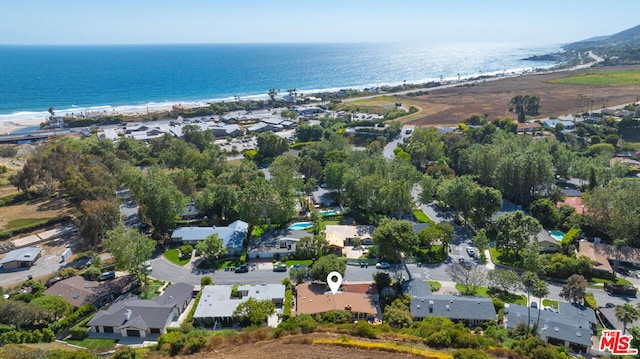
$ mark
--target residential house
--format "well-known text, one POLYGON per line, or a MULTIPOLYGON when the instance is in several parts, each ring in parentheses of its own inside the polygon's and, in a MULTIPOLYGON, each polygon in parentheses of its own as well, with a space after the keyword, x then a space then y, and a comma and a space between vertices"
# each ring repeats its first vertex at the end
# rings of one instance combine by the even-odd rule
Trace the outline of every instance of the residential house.
MULTIPOLYGON (((615 307, 610 308, 604 307, 599 308, 600 318, 603 322, 603 325, 608 329, 621 330, 625 327, 623 323, 618 320, 615 314, 615 307)), ((630 323, 627 323, 626 328, 640 327, 640 319, 637 319, 630 323)))
POLYGON ((246 237, 248 228, 248 223, 238 220, 237 220, 225 227, 218 227, 214 226, 210 227, 179 227, 174 230, 171 237, 172 241, 195 245, 199 242, 205 240, 209 235, 216 234, 222 240, 229 254, 239 254, 242 249, 243 242, 246 237))
POLYGON ((376 227, 369 225, 327 225, 325 229, 325 238, 331 247, 342 252, 342 249, 346 246, 351 246, 354 244, 354 240, 359 239, 362 245, 369 245, 373 244, 373 233, 376 227))
POLYGON ((193 317, 195 322, 199 325, 219 329, 233 324, 233 313, 239 304, 251 298, 259 300, 271 300, 280 312, 283 308, 285 292, 285 286, 281 284, 261 284, 257 285, 247 285, 237 286, 237 297, 232 297, 233 289, 234 286, 228 285, 211 285, 203 287, 201 296, 193 317))
POLYGON ((565 127, 563 132, 569 132, 575 130, 576 127, 574 122, 568 120, 550 119, 546 119, 548 120, 543 120, 542 123, 545 127, 548 127, 554 129, 556 128, 557 124, 561 124, 565 127))
POLYGON ((44 295, 54 295, 62 297, 68 302, 75 307, 80 307, 84 305, 91 304, 100 307, 115 299, 119 296, 132 290, 139 285, 139 281, 132 276, 123 276, 107 281, 97 281, 87 280, 80 276, 74 276, 56 282, 43 292, 44 295))
POLYGON ((103 333, 108 336, 117 335, 124 337, 155 337, 166 333, 166 329, 172 321, 177 320, 193 297, 193 286, 179 282, 168 287, 163 294, 151 300, 142 300, 135 296, 129 296, 119 299, 108 308, 100 311, 88 322, 90 337, 101 337, 103 333))
POLYGON ((613 273, 613 266, 616 261, 620 261, 622 265, 640 266, 640 249, 626 246, 618 250, 612 245, 600 242, 598 238, 593 242, 582 240, 578 243, 578 256, 588 256, 594 263, 591 268, 597 271, 613 273))
POLYGON ((552 253, 561 251, 561 246, 559 241, 555 238, 546 230, 542 229, 535 237, 535 238, 540 246, 540 253, 552 253))
POLYGON ((352 320, 366 320, 373 321, 381 318, 381 312, 378 303, 379 300, 377 290, 374 284, 343 284, 335 295, 332 293, 325 284, 317 283, 301 283, 296 288, 296 304, 295 308, 296 314, 308 314, 312 315, 317 314, 322 315, 325 313, 336 310, 346 310, 351 312, 352 316, 352 320))
POLYGON ((529 317, 531 327, 538 322, 538 314, 540 314, 540 319, 538 327, 538 337, 544 341, 556 345, 563 345, 578 353, 589 353, 592 345, 591 337, 594 333, 597 323, 595 313, 592 309, 581 305, 570 303, 560 302, 557 311, 553 311, 534 308, 513 304, 506 304, 504 309, 505 315, 504 324, 505 328, 512 330, 516 328, 519 324, 526 324, 529 317))
POLYGON ((15 249, 7 253, 0 261, 0 267, 4 270, 12 270, 22 268, 28 268, 34 265, 34 264, 39 258, 41 254, 42 248, 37 246, 30 246, 22 248, 15 249))
POLYGON ((306 231, 290 230, 287 229, 274 232, 275 233, 266 233, 257 238, 251 238, 249 243, 248 254, 249 258, 273 258, 276 253, 281 257, 288 254, 292 254, 296 252, 296 246, 300 239, 312 235, 306 231))
POLYGON ((220 124, 216 124, 208 127, 211 130, 215 137, 224 137, 228 136, 232 137, 236 137, 244 135, 244 131, 236 124, 230 124, 224 125, 220 124))
POLYGON ((560 201, 556 203, 556 207, 559 208, 564 205, 566 205, 570 206, 574 208, 576 213, 580 214, 584 214, 585 206, 582 201, 581 197, 567 197, 562 201, 560 201))
POLYGON ((247 132, 250 133, 274 132, 280 131, 283 130, 283 126, 278 124, 272 124, 264 122, 260 122, 248 128, 247 127, 247 132))
POLYGON ((497 316, 495 309, 491 300, 485 297, 473 297, 432 294, 429 283, 419 279, 414 279, 403 282, 403 292, 410 295, 410 310, 413 317, 419 320, 429 317, 436 316, 441 316, 449 319, 455 322, 460 322, 470 325, 478 325, 482 323, 486 320, 496 320, 497 316))
POLYGON ((535 122, 527 122, 523 123, 518 123, 517 128, 517 133, 519 133, 534 134, 541 131, 541 126, 539 123, 535 122))
POLYGON ((307 116, 315 114, 320 114, 326 112, 322 109, 317 107, 300 107, 298 108, 294 108, 294 109, 299 115, 303 116, 307 116))

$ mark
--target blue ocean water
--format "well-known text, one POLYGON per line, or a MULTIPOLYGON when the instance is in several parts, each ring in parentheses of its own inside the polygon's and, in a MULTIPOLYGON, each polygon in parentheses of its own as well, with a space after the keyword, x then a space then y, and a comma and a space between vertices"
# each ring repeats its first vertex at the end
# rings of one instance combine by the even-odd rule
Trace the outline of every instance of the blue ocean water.
POLYGON ((47 109, 53 105, 57 113, 99 109, 132 110, 165 106, 175 103, 200 103, 208 101, 241 98, 266 98, 269 88, 282 89, 296 88, 299 93, 306 94, 323 90, 336 90, 342 88, 361 88, 385 84, 418 83, 441 79, 455 79, 485 74, 494 74, 526 69, 552 67, 554 63, 521 60, 529 56, 558 52, 559 46, 553 45, 534 48, 511 44, 440 44, 434 45, 358 44, 219 44, 213 45, 57 46, 0 46, 0 121, 47 116, 47 109))

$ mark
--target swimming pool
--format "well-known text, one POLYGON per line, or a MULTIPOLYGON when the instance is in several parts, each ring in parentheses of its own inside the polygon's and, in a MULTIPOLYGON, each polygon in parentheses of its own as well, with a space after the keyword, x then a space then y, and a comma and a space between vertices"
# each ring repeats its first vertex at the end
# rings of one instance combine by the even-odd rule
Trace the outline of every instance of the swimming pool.
POLYGON ((322 210, 324 211, 319 211, 319 214, 325 216, 331 216, 339 214, 337 211, 333 210, 322 210))
POLYGON ((557 230, 552 230, 548 232, 552 237, 558 241, 562 241, 564 237, 564 232, 557 230))
POLYGON ((304 230, 312 227, 314 223, 310 222, 296 222, 298 223, 294 223, 288 227, 290 228, 288 229, 295 230, 304 230))

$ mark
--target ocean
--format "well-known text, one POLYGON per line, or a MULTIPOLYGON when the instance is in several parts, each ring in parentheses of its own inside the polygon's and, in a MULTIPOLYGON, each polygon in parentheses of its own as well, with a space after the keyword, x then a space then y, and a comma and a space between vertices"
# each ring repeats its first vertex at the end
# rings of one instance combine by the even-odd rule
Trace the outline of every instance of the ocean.
POLYGON ((195 104, 224 100, 266 98, 269 88, 280 90, 282 94, 294 87, 300 95, 349 88, 359 88, 406 83, 423 83, 435 80, 456 80, 481 75, 493 75, 555 66, 554 62, 524 61, 526 57, 558 52, 559 45, 531 47, 514 44, 475 44, 258 44, 71 46, 0 46, 0 121, 16 121, 27 118, 46 118, 49 107, 54 107, 57 114, 88 111, 131 111, 164 108, 176 103, 195 104))

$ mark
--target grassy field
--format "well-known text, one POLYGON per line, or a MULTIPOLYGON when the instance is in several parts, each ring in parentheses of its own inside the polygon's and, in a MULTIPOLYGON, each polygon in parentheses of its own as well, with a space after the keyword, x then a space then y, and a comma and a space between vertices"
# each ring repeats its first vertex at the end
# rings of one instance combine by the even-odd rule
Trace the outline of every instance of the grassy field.
POLYGON ((542 304, 543 306, 548 307, 552 307, 558 309, 558 307, 559 301, 555 300, 547 299, 543 299, 542 304))
POLYGON ((67 343, 83 347, 94 350, 103 349, 109 349, 114 347, 117 342, 116 340, 108 339, 102 339, 84 338, 86 339, 79 340, 69 339, 65 340, 67 343))
POLYGON ((311 265, 312 261, 313 260, 289 260, 283 263, 287 265, 287 267, 291 267, 292 265, 299 264, 304 266, 308 266, 311 265))
POLYGON ((410 100, 393 96, 380 96, 380 97, 361 99, 358 100, 345 102, 339 106, 339 110, 356 110, 362 113, 369 113, 383 115, 390 112, 396 111, 395 103, 402 103, 402 107, 408 109, 413 106, 417 108, 418 112, 408 115, 400 117, 398 120, 402 122, 410 121, 422 117, 421 113, 422 109, 420 101, 410 100))
POLYGON ((20 229, 27 226, 37 226, 43 224, 53 218, 20 218, 9 221, 4 227, 9 230, 15 230, 20 229))
POLYGON ((441 288, 441 283, 438 281, 427 281, 430 285, 431 290, 432 292, 436 292, 440 290, 441 288))
POLYGON ((431 225, 432 225, 436 224, 421 210, 414 210, 413 213, 416 219, 419 223, 427 223, 431 225))
POLYGON ((191 259, 190 257, 185 259, 180 259, 180 254, 178 249, 169 249, 164 252, 165 259, 166 258, 173 263, 178 265, 183 266, 188 263, 191 259))
POLYGON ((640 85, 640 70, 634 69, 635 70, 617 71, 608 71, 590 72, 572 75, 567 77, 555 79, 550 81, 551 83, 577 85, 596 86, 635 86, 640 85))
POLYGON ((592 278, 590 282, 601 284, 607 283, 612 284, 630 285, 634 284, 624 278, 620 277, 616 277, 616 280, 614 281, 608 279, 598 278, 592 278))

